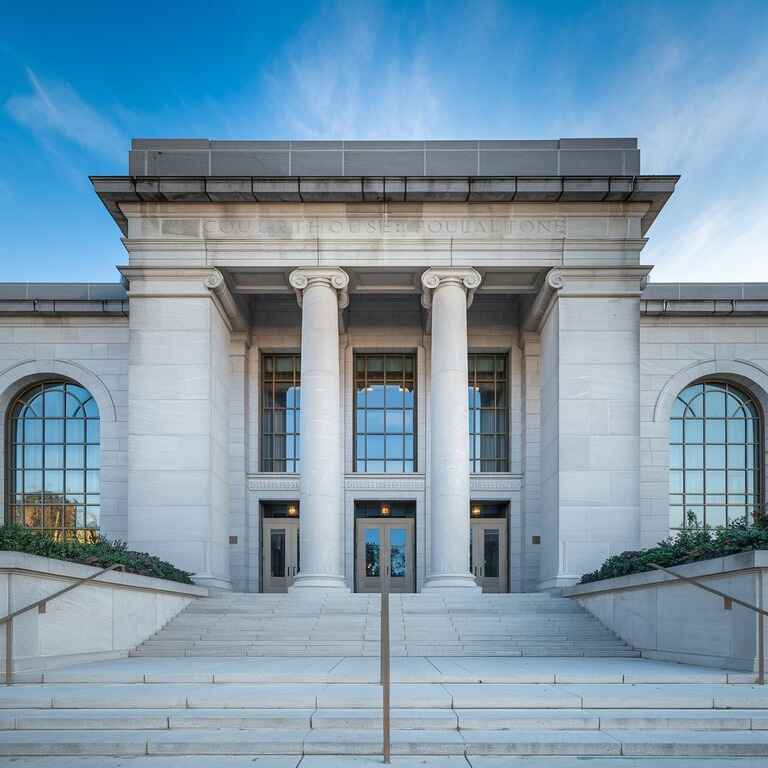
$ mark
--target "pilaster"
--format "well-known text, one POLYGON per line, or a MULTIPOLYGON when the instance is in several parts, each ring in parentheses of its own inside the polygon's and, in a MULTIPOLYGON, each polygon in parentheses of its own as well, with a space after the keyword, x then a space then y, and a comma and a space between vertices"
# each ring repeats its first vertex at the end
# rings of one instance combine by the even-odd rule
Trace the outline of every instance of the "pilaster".
POLYGON ((554 588, 575 583, 582 574, 599 566, 608 556, 639 547, 640 494, 639 455, 639 299, 649 268, 641 266, 613 268, 559 268, 548 273, 546 283, 547 300, 533 303, 538 307, 541 345, 542 517, 541 589, 554 588))
POLYGON ((128 542, 133 549, 151 552, 192 573, 195 582, 218 588, 231 588, 228 545, 230 492, 228 431, 230 378, 230 334, 237 316, 228 312, 237 308, 220 272, 208 269, 124 268, 122 272, 129 284, 129 397, 128 542))

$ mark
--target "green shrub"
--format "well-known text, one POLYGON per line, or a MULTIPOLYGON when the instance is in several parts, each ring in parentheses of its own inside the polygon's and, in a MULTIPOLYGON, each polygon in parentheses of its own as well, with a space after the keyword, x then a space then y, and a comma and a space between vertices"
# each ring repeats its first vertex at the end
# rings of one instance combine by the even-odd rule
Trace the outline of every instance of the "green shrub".
POLYGON ((689 527, 676 535, 658 543, 655 547, 637 551, 627 551, 608 558, 598 570, 582 576, 581 583, 588 583, 605 579, 653 570, 649 564, 654 563, 667 567, 754 550, 768 550, 768 529, 761 527, 747 526, 743 520, 726 527, 702 527, 697 525, 694 519, 689 519, 689 527))
POLYGON ((127 572, 145 576, 160 578, 192 585, 190 574, 152 555, 129 550, 124 542, 116 541, 112 542, 99 540, 87 543, 76 540, 57 540, 28 528, 16 525, 0 526, 0 550, 15 551, 104 568, 114 564, 123 564, 127 572))

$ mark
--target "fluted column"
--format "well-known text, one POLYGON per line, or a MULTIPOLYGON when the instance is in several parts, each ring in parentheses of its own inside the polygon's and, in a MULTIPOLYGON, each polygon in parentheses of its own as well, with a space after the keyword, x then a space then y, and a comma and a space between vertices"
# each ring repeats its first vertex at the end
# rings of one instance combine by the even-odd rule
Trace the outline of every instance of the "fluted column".
POLYGON ((430 454, 431 542, 430 565, 423 589, 450 589, 457 588, 480 591, 469 568, 470 525, 469 516, 470 491, 469 472, 467 309, 481 280, 480 274, 472 268, 438 268, 427 270, 422 276, 422 302, 431 312, 432 345, 431 350, 430 417, 430 454))
POLYGON ((340 410, 339 325, 339 309, 346 306, 349 276, 340 268, 303 268, 292 271, 289 279, 302 309, 301 373, 300 499, 300 538, 301 566, 294 588, 345 588, 343 552, 343 507, 341 489, 342 470, 341 451, 342 428, 340 410))

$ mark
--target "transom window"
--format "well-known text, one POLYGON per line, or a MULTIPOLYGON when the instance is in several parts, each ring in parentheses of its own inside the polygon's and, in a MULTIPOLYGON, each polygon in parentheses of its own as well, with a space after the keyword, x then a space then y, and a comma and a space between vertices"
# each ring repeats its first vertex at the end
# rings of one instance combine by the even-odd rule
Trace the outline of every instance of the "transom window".
POLYGON ((760 490, 759 467, 760 421, 756 405, 745 392, 726 383, 705 382, 689 386, 678 395, 673 406, 670 423, 670 483, 669 492, 670 528, 679 529, 689 526, 689 516, 694 516, 699 525, 713 526, 726 525, 745 518, 751 523, 756 512, 760 490))
POLYGON ((300 460, 299 448, 300 434, 300 354, 263 354, 262 359, 261 422, 261 469, 265 472, 299 472, 300 460))
POLYGON ((506 354, 470 353, 468 364, 469 379, 468 390, 470 450, 470 472, 509 472, 509 429, 508 370, 506 354))
POLYGON ((356 354, 355 359, 355 468, 356 472, 385 473, 411 473, 416 470, 415 453, 415 356, 411 354, 356 354))
POLYGON ((98 408, 90 392, 77 384, 65 381, 51 381, 32 386, 17 397, 10 408, 8 430, 8 520, 58 538, 76 537, 85 540, 95 538, 99 527, 100 507, 100 424, 98 408))

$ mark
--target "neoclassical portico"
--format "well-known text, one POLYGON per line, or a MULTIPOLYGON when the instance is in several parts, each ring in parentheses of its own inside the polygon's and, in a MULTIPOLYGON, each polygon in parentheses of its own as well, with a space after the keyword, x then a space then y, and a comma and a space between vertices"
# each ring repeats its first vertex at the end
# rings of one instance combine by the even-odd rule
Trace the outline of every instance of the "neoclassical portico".
MULTIPOLYGON (((314 144, 137 141, 131 153, 131 176, 94 178, 95 189, 125 235, 128 316, 127 393, 125 481, 111 468, 104 472, 105 513, 122 521, 130 544, 172 559, 202 582, 219 588, 377 591, 387 583, 400 590, 521 591, 567 585, 612 553, 636 546, 643 523, 641 472, 640 294, 647 268, 639 266, 647 232, 674 189, 675 177, 643 176, 635 139, 587 139, 546 142, 405 142, 314 144), (267 157, 280 160, 278 175, 259 176, 267 157), (217 176, 222 160, 243 174, 217 176)), ((656 503, 653 518, 661 526, 665 511, 656 503)), ((93 357, 118 352, 97 344, 93 357)))

